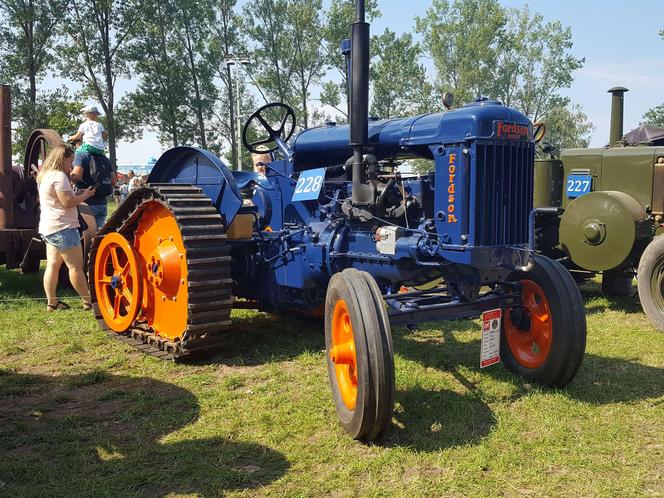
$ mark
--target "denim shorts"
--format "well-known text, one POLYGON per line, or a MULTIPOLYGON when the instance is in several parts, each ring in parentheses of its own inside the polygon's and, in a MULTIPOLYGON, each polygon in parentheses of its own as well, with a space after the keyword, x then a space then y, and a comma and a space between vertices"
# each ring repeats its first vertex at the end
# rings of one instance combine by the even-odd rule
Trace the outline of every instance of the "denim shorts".
POLYGON ((65 250, 80 246, 80 235, 78 230, 73 228, 69 228, 47 235, 42 235, 42 238, 49 244, 61 250, 65 250))
POLYGON ((97 226, 97 230, 101 229, 101 227, 105 224, 107 213, 107 204, 88 204, 88 208, 89 208, 95 218, 97 226))

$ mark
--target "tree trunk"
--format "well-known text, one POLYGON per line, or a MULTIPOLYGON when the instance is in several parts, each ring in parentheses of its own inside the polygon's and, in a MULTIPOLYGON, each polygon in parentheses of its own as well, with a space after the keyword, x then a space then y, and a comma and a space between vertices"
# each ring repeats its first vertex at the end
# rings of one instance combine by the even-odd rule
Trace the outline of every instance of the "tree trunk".
POLYGON ((106 32, 106 41, 104 48, 105 75, 107 96, 106 115, 107 119, 108 133, 109 135, 108 140, 109 156, 113 170, 117 170, 116 149, 116 139, 114 117, 114 87, 113 80, 112 63, 110 51, 110 36, 108 36, 108 26, 105 26, 106 32))
MULTIPOLYGON (((238 98, 240 96, 234 96, 231 74, 230 65, 226 64, 228 98, 230 110, 230 126, 231 136, 232 158, 233 168, 238 162, 238 142, 241 137, 236 137, 235 120, 235 102, 234 98, 238 98)), ((238 76, 236 67, 236 69, 236 79, 238 76)))
POLYGON ((304 128, 307 129, 308 127, 308 118, 309 118, 307 106, 307 89, 304 80, 304 75, 302 75, 302 81, 301 90, 302 94, 301 99, 302 97, 303 120, 304 128))
POLYGON ((191 44, 191 33, 185 19, 185 26, 187 46, 187 51, 193 86, 194 86, 196 115, 198 123, 200 138, 200 144, 201 148, 205 149, 207 148, 205 132, 205 124, 203 116, 201 95, 198 81, 195 61, 193 51, 191 44))

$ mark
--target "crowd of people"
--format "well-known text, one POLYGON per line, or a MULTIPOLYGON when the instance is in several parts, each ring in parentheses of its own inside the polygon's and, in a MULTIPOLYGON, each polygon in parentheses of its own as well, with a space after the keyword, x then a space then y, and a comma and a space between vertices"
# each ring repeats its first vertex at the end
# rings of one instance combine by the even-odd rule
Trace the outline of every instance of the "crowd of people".
POLYGON ((117 204, 124 202, 131 192, 132 192, 147 182, 147 175, 140 176, 135 174, 133 170, 129 170, 125 179, 117 181, 113 192, 113 196, 116 203, 117 204))

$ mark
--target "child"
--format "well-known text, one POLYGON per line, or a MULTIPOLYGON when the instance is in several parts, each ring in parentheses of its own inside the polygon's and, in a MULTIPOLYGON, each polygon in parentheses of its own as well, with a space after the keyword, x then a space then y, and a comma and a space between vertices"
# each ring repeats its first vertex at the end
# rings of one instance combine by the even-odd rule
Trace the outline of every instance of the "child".
POLYGON ((104 141, 108 138, 108 133, 104 128, 102 124, 97 121, 100 113, 97 107, 93 105, 89 105, 82 109, 82 113, 85 115, 86 121, 80 125, 76 134, 69 137, 68 141, 73 142, 82 141, 82 145, 77 148, 75 152, 87 152, 96 155, 103 155, 105 151, 105 145, 104 141))

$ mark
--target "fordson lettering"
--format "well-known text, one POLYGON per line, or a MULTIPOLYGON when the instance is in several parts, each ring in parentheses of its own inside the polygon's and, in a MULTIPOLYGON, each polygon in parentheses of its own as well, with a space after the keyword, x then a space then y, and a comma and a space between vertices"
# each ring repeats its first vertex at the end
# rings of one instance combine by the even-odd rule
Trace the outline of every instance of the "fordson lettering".
POLYGON ((454 213, 455 211, 455 185, 456 167, 455 162, 456 154, 449 154, 449 162, 448 171, 449 175, 448 196, 448 203, 447 212, 448 210, 447 221, 450 223, 457 223, 457 219, 454 213))
POLYGON ((497 138, 501 138, 509 140, 518 140, 527 139, 529 136, 529 128, 528 126, 516 123, 507 123, 500 121, 496 122, 496 134, 497 138))

